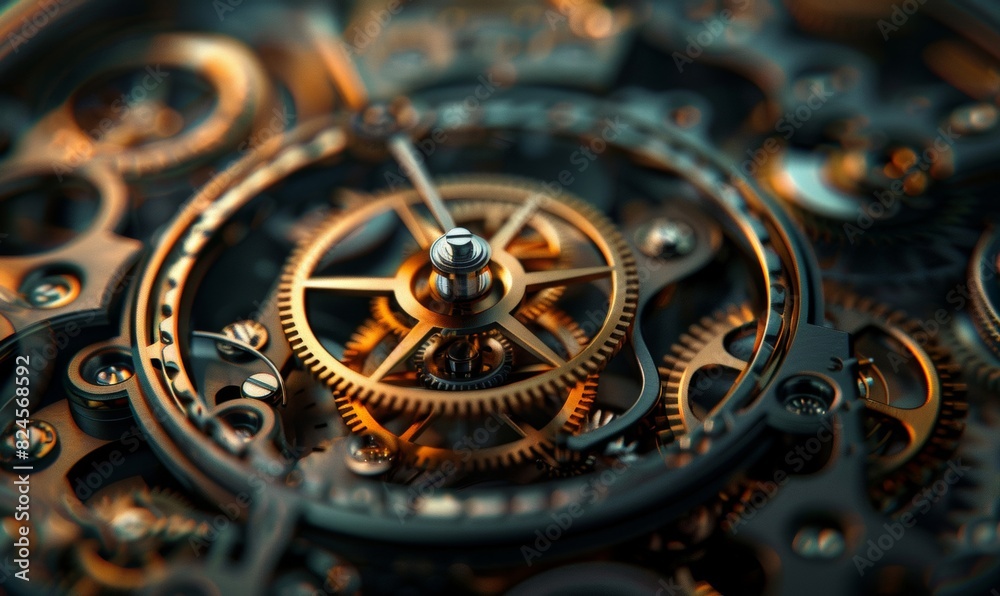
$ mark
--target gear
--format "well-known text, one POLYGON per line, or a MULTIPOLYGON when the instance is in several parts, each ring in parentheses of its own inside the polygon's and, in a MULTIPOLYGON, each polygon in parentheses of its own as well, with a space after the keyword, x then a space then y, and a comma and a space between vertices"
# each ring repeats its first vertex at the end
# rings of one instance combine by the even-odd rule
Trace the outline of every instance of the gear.
MULTIPOLYGON (((530 219, 526 226, 534 231, 535 235, 516 239, 508 250, 522 261, 532 261, 536 268, 560 268, 559 265, 568 266, 571 261, 570 244, 563 233, 549 220, 537 216, 530 219)), ((480 231, 487 237, 495 233, 502 223, 516 212, 516 206, 499 202, 471 202, 459 202, 452 207, 452 215, 456 223, 466 228, 480 231)), ((380 296, 373 299, 371 305, 372 315, 378 320, 388 325, 397 334, 404 335, 411 330, 417 321, 405 313, 390 297, 380 296)), ((523 320, 533 319, 557 302, 565 291, 565 287, 550 287, 528 295, 516 313, 523 320)), ((425 292, 431 291, 428 285, 425 292)))
MULTIPOLYGON (((355 434, 373 434, 399 446, 402 462, 424 470, 449 460, 459 468, 488 469, 519 464, 532 459, 542 459, 554 468, 558 463, 553 459, 554 439, 559 433, 571 433, 581 428, 596 394, 596 376, 579 383, 561 395, 548 392, 530 420, 515 418, 497 403, 491 414, 472 417, 454 417, 455 410, 434 409, 424 420, 412 421, 407 414, 404 434, 396 435, 379 418, 396 415, 400 412, 370 409, 357 398, 338 396, 336 402, 346 424, 355 434), (450 447, 417 443, 420 436, 450 437, 456 435, 454 428, 460 424, 466 443, 459 442, 450 447), (480 442, 479 436, 484 429, 490 438, 480 442), (545 419, 540 425, 535 421, 545 419)), ((587 342, 586 334, 563 312, 549 310, 534 322, 556 338, 567 355, 578 352, 587 342)), ((391 342, 397 341, 387 326, 377 324, 365 325, 357 335, 361 338, 350 347, 352 365, 368 361, 371 355, 385 346, 378 338, 391 342)), ((452 392, 434 391, 453 397, 452 392)))
POLYGON ((973 265, 969 272, 970 308, 956 316, 945 337, 958 361, 971 380, 993 392, 1000 391, 1000 308, 1000 290, 995 278, 996 272, 1000 266, 1000 236, 994 227, 982 234, 969 260, 973 265))
POLYGON ((484 389, 496 386, 504 382, 512 368, 513 352, 511 344, 495 330, 484 334, 460 335, 433 335, 415 355, 416 365, 421 379, 428 388, 435 390, 454 391, 484 389))
MULTIPOLYGON (((301 245, 289 262, 279 293, 279 312, 290 346, 313 374, 341 395, 356 398, 370 406, 424 413, 443 408, 446 412, 476 413, 499 407, 515 410, 538 400, 540 396, 564 392, 603 368, 620 347, 635 315, 639 289, 635 262, 625 241, 605 217, 578 199, 562 196, 553 199, 542 187, 506 178, 478 178, 467 181, 453 181, 439 185, 439 192, 446 205, 481 203, 501 214, 511 211, 517 214, 503 219, 501 234, 510 234, 511 241, 491 252, 496 281, 485 295, 470 303, 450 305, 424 299, 431 268, 426 247, 404 259, 394 277, 378 278, 326 277, 322 272, 325 255, 345 236, 375 216, 403 212, 402 221, 410 223, 409 232, 426 246, 425 224, 413 224, 421 198, 415 191, 396 192, 379 198, 358 209, 333 217, 313 239, 301 245), (464 390, 460 400, 445 392, 429 391, 414 384, 391 383, 385 378, 399 368, 412 367, 413 354, 435 333, 473 334, 496 330, 519 350, 522 365, 534 361, 533 374, 523 374, 497 388, 464 390), (392 296, 414 323, 373 372, 349 366, 326 349, 327 341, 344 341, 315 331, 310 323, 305 295, 317 291, 392 296), (594 306, 605 310, 603 321, 588 343, 569 359, 555 352, 534 330, 530 319, 518 311, 530 295, 552 288, 574 288, 582 284, 592 285, 606 297, 587 296, 594 306), (512 240, 522 238, 528 221, 549 220, 588 241, 584 261, 568 269, 528 269, 529 256, 512 240)), ((390 329, 399 329, 398 321, 384 324, 390 329)))
POLYGON ((934 479, 942 464, 953 451, 963 430, 967 406, 964 400, 965 387, 957 379, 958 369, 947 350, 923 331, 920 324, 902 313, 853 294, 831 292, 828 304, 828 315, 836 327, 854 335, 855 355, 863 362, 860 387, 869 413, 866 422, 868 432, 871 490, 873 498, 883 511, 892 512, 901 508, 912 490, 925 486, 934 479), (903 385, 908 367, 912 367, 913 376, 925 389, 921 397, 911 390, 901 395, 896 394, 903 385))
MULTIPOLYGON (((883 511, 896 511, 911 489, 926 485, 955 445, 962 429, 965 405, 961 398, 965 388, 955 380, 956 368, 939 344, 930 340, 920 344, 914 339, 921 331, 920 326, 899 313, 852 295, 835 293, 828 301, 828 315, 835 327, 854 335, 855 355, 864 363, 859 383, 868 411, 866 422, 868 434, 870 489, 873 498, 883 511), (912 379, 906 377, 906 365, 912 365, 920 369, 912 379), (912 389, 916 382, 925 386, 925 395, 917 396, 912 389), (919 403, 909 403, 920 396, 919 403)), ((750 355, 746 350, 752 341, 756 318, 748 306, 742 305, 705 319, 691 327, 666 358, 661 372, 666 428, 660 432, 661 441, 668 442, 682 436, 722 399, 750 355)))
MULTIPOLYGON (((638 441, 627 441, 625 437, 621 436, 606 445, 602 453, 574 451, 558 445, 553 451, 551 459, 555 466, 544 460, 538 460, 540 468, 546 469, 549 476, 553 478, 561 478, 575 476, 592 471, 603 458, 612 458, 630 465, 637 457, 638 441)), ((576 432, 581 434, 593 431, 606 425, 616 418, 616 413, 606 409, 597 408, 590 411, 576 432)))
POLYGON ((705 317, 690 327, 664 358, 665 366, 659 369, 662 381, 662 395, 665 406, 665 424, 660 425, 660 440, 666 444, 686 434, 714 404, 721 401, 735 377, 733 373, 739 374, 750 354, 741 354, 746 360, 730 354, 724 342, 732 331, 749 327, 756 318, 748 305, 734 306, 714 317, 705 317), (689 389, 693 385, 698 399, 697 403, 692 398, 694 393, 689 389), (700 370, 704 372, 695 380, 700 370))

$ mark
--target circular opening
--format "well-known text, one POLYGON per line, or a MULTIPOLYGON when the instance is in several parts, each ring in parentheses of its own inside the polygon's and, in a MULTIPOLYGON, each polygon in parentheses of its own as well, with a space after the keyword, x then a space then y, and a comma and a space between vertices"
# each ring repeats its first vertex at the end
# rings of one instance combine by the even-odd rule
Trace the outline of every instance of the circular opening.
POLYGON ((99 207, 99 192, 90 182, 78 177, 60 177, 53 174, 32 176, 4 182, 0 186, 0 256, 21 256, 46 252, 68 243, 88 229, 96 217, 99 207))
POLYGON ((222 414, 222 421, 232 428, 236 435, 245 441, 251 440, 261 429, 262 421, 260 417, 257 413, 250 410, 242 409, 233 409, 222 414))
POLYGON ((818 416, 825 415, 833 404, 836 394, 834 387, 827 381, 821 378, 810 375, 798 375, 785 380, 778 391, 779 398, 786 409, 794 414, 805 416, 818 416))
POLYGON ((86 359, 81 366, 81 376, 89 383, 100 386, 111 386, 123 383, 134 376, 134 366, 129 353, 122 348, 107 348, 96 352, 86 359))

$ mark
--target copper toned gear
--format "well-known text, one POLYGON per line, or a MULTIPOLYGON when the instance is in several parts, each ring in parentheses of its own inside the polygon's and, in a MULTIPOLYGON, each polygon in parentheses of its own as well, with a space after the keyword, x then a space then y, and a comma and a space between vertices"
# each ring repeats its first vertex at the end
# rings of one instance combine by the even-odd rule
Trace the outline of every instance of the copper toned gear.
MULTIPOLYGON (((555 437, 560 434, 576 432, 582 427, 596 395, 597 377, 593 376, 561 393, 547 393, 542 395, 533 418, 544 417, 546 423, 534 425, 512 413, 503 410, 498 402, 492 411, 472 417, 456 417, 437 408, 415 420, 407 413, 406 430, 396 435, 379 420, 388 415, 397 415, 401 412, 369 408, 357 398, 338 396, 336 402, 345 422, 353 433, 372 434, 399 446, 401 461, 421 469, 434 467, 448 461, 462 469, 489 469, 520 464, 532 460, 544 461, 553 469, 559 465, 552 455, 555 437), (468 429, 467 440, 448 446, 422 444, 418 442, 422 435, 442 437, 451 435, 446 430, 457 423, 468 429), (481 433, 486 431, 488 439, 480 442, 481 433)), ((588 342, 585 333, 564 313, 552 310, 539 317, 535 324, 543 325, 568 354, 579 350, 588 342)), ((387 327, 376 325, 367 326, 360 334, 366 339, 356 343, 352 350, 363 347, 375 351, 382 345, 378 338, 397 341, 387 327)), ((369 353, 352 351, 352 358, 360 362, 367 360, 369 353)))
POLYGON ((489 177, 470 181, 442 184, 437 188, 446 206, 471 199, 510 204, 517 210, 489 240, 492 247, 491 269, 495 280, 489 294, 448 311, 422 301, 419 289, 431 272, 428 236, 418 214, 422 200, 416 191, 394 193, 332 217, 312 239, 298 246, 282 277, 278 303, 282 324, 291 348, 317 378, 327 383, 338 395, 355 398, 371 406, 428 413, 446 399, 450 409, 473 413, 497 405, 513 411, 536 401, 540 395, 559 394, 601 370, 621 346, 634 319, 638 295, 638 273, 628 245, 606 217, 578 198, 545 195, 544 189, 489 177), (411 362, 414 354, 432 335, 443 331, 477 333, 495 329, 525 354, 523 363, 536 362, 535 371, 497 388, 463 391, 459 401, 454 395, 384 382, 387 375, 411 362), (326 349, 308 319, 306 293, 323 292, 368 296, 390 295, 416 323, 376 369, 368 374, 351 368, 326 349), (527 295, 550 287, 571 287, 588 283, 605 295, 603 323, 582 349, 568 358, 555 352, 528 324, 517 317, 517 311, 527 295), (402 260, 395 275, 384 277, 325 276, 319 271, 329 250, 370 218, 397 213, 403 225, 414 238, 421 250, 402 260), (529 271, 509 247, 535 215, 571 228, 588 244, 587 266, 575 264, 573 268, 529 271))
POLYGON ((992 392, 1000 391, 1000 286, 996 279, 996 273, 1000 268, 1000 234, 995 227, 991 227, 979 239, 969 261, 969 310, 956 316, 945 337, 953 351, 956 361, 961 364, 969 379, 992 392))
MULTIPOLYGON (((963 400, 964 386, 956 380, 957 369, 944 349, 922 331, 920 325, 898 312, 846 293, 835 293, 828 300, 828 314, 836 328, 851 333, 854 338, 855 356, 863 362, 859 384, 867 410, 870 490, 874 499, 885 512, 897 509, 899 500, 913 488, 926 485, 953 449, 961 433, 966 406, 963 400), (921 396, 911 390, 899 395, 899 388, 915 386, 900 379, 907 364, 913 364, 925 392, 921 396)), ((665 359, 666 366, 661 368, 662 390, 667 429, 661 430, 661 440, 669 441, 685 434, 699 419, 699 409, 711 407, 712 400, 698 404, 698 398, 712 390, 712 380, 717 381, 716 391, 721 396, 728 388, 728 381, 723 375, 711 372, 720 365, 734 370, 745 366, 741 351, 733 346, 743 332, 748 337, 756 318, 748 306, 742 305, 705 319, 691 327, 665 359)))
MULTIPOLYGON (((526 226, 536 233, 526 238, 514 238, 509 251, 523 262, 531 261, 536 266, 531 268, 556 268, 569 265, 571 256, 570 243, 553 223, 537 215, 528 220, 526 226)), ((498 230, 504 221, 515 213, 516 205, 500 202, 465 201, 456 203, 450 210, 457 225, 482 232, 486 236, 490 236, 498 230)), ((371 312, 376 319, 390 326, 395 333, 403 335, 412 329, 417 321, 408 315, 388 296, 377 296, 371 302, 371 312)), ((522 320, 531 320, 556 303, 565 291, 565 287, 550 287, 526 296, 516 315, 522 320)), ((453 178, 450 182, 461 182, 463 178, 453 178)))
POLYGON ((747 362, 730 353, 725 344, 727 338, 733 331, 743 328, 750 328, 756 317, 748 305, 733 306, 711 317, 704 317, 687 330, 664 358, 665 365, 659 369, 661 380, 661 395, 665 409, 665 426, 660 429, 660 437, 664 444, 687 434, 691 428, 700 423, 702 412, 692 400, 692 392, 696 391, 700 397, 714 388, 710 386, 716 384, 715 389, 728 391, 730 385, 723 381, 721 385, 713 382, 722 378, 724 368, 739 374, 747 366, 747 362), (693 379, 702 370, 706 376, 693 379), (692 391, 692 381, 696 384, 692 391))
POLYGON ((853 294, 834 292, 828 299, 828 314, 837 328, 851 333, 854 338, 855 356, 864 363, 860 368, 861 378, 859 384, 869 414, 866 423, 869 446, 869 475, 872 497, 883 511, 892 512, 903 508, 911 492, 930 483, 940 471, 941 466, 952 453, 963 431, 966 412, 965 387, 958 379, 959 370, 942 344, 923 329, 920 323, 900 312, 853 294), (893 395, 893 388, 901 385, 896 381, 908 366, 916 373, 923 388, 923 395, 893 395))

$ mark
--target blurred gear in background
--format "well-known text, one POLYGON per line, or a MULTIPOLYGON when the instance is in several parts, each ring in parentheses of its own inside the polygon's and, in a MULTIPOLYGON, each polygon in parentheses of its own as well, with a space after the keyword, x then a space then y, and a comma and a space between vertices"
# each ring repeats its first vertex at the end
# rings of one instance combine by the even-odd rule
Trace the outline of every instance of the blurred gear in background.
POLYGON ((983 0, 827 3, 811 0, 577 0, 278 2, 247 0, 124 2, 10 2, 0 12, 0 572, 0 594, 878 594, 996 594, 1000 587, 1000 308, 997 162, 1000 158, 1000 9, 983 0))

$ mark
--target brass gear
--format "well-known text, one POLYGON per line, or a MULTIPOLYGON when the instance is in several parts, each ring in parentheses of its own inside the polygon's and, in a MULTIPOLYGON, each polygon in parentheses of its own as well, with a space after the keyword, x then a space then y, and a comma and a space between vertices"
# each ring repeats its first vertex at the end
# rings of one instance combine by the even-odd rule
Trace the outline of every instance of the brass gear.
MULTIPOLYGON (((664 443, 668 443, 688 433, 693 424, 699 421, 699 413, 689 399, 689 387, 693 375, 703 367, 725 367, 733 369, 739 366, 739 372, 746 365, 728 352, 724 343, 726 336, 735 330, 752 324, 756 317, 748 305, 732 306, 712 317, 704 317, 687 330, 664 358, 664 366, 659 369, 661 380, 661 394, 664 405, 665 422, 659 432, 660 440, 664 443)), ((712 373, 717 376, 723 374, 719 368, 711 368, 712 373)), ((709 380, 705 387, 698 388, 701 393, 707 391, 709 380)))
MULTIPOLYGON (((453 416, 455 411, 432 410, 424 420, 407 421, 407 430, 399 434, 393 432, 377 419, 387 414, 399 414, 394 410, 372 409, 356 398, 342 395, 335 398, 338 408, 351 432, 358 434, 371 434, 399 447, 400 461, 421 470, 450 462, 460 469, 482 470, 515 465, 535 459, 546 461, 554 468, 557 464, 552 455, 555 437, 560 434, 576 432, 584 423, 596 394, 596 375, 586 379, 560 394, 550 393, 542 395, 538 408, 548 420, 537 427, 516 419, 498 402, 490 413, 483 412, 476 416, 453 416), (505 442, 468 448, 451 448, 417 443, 417 436, 433 425, 460 423, 471 429, 488 428, 490 419, 494 427, 509 426, 513 438, 505 442)), ((587 344, 587 336, 568 315, 551 309, 538 318, 535 323, 545 327, 562 345, 569 354, 587 344)), ((350 349, 356 362, 364 362, 387 341, 397 341, 389 327, 373 322, 364 326, 350 349)))
MULTIPOLYGON (((340 213, 331 218, 311 240, 300 245, 290 260, 281 281, 278 302, 281 321, 291 348, 311 372, 340 395, 358 399, 370 406, 426 413, 443 406, 446 411, 481 412, 499 405, 512 411, 535 402, 546 394, 562 393, 601 370, 621 346, 634 318, 638 296, 638 273, 628 245, 607 218, 581 200, 567 196, 546 196, 544 188, 503 177, 485 177, 439 184, 438 191, 447 206, 471 200, 512 205, 528 219, 535 216, 554 220, 588 240, 589 262, 569 269, 525 271, 522 262, 508 250, 508 243, 493 252, 491 266, 496 269, 494 288, 486 297, 458 312, 442 312, 420 302, 420 292, 415 291, 430 264, 426 249, 406 258, 393 278, 314 277, 330 249, 372 217, 394 212, 407 214, 402 221, 416 221, 414 208, 423 202, 414 190, 390 193, 349 212, 340 213), (476 333, 497 329, 529 358, 540 362, 535 373, 495 388, 463 391, 460 400, 452 394, 385 382, 385 375, 408 362, 431 335, 442 331, 476 333), (306 307, 305 293, 318 290, 373 295, 393 295, 400 306, 418 322, 402 337, 387 361, 369 375, 350 367, 327 350, 311 326, 306 307), (567 360, 554 352, 517 314, 525 296, 547 288, 572 286, 592 282, 607 296, 603 323, 584 348, 567 360)), ((406 228, 416 237, 424 235, 420 225, 406 228)), ((520 235, 520 227, 512 235, 520 235)))
MULTIPOLYGON (((539 237, 511 244, 510 251, 521 259, 543 260, 548 265, 569 264, 569 244, 563 233, 548 220, 537 216, 528 221, 527 227, 533 227, 539 237)), ((492 235, 504 221, 515 213, 516 209, 514 205, 497 202, 478 202, 468 201, 455 204, 451 212, 456 223, 470 229, 481 227, 485 235, 492 235)), ((372 300, 371 311, 374 318, 388 325, 397 335, 404 335, 416 325, 416 320, 410 317, 387 296, 379 296, 372 300)), ((516 314, 523 320, 533 319, 557 302, 565 291, 565 287, 549 287, 526 297, 516 314)))
MULTIPOLYGON (((855 355, 864 362, 860 383, 868 412, 865 423, 868 431, 870 494, 883 511, 895 511, 911 489, 922 486, 932 479, 956 443, 961 431, 965 408, 962 398, 964 387, 954 379, 957 369, 941 345, 929 338, 921 344, 916 341, 921 327, 903 314, 850 294, 836 292, 827 299, 828 316, 837 328, 851 333, 855 338, 855 355), (895 356, 895 365, 912 360, 920 367, 926 386, 926 395, 921 404, 908 408, 892 405, 892 375, 897 374, 892 364, 895 356), (905 352, 900 354, 884 348, 871 355, 876 359, 869 362, 862 338, 873 331, 905 352)), ((729 309, 692 326, 665 358, 665 367, 660 369, 666 428, 659 433, 662 441, 671 441, 687 433, 692 423, 698 420, 698 407, 690 393, 693 375, 714 366, 737 368, 743 358, 731 352, 740 352, 727 344, 755 325, 755 316, 747 305, 729 307, 729 309)), ((895 396, 895 401, 904 400, 905 396, 895 396)))

